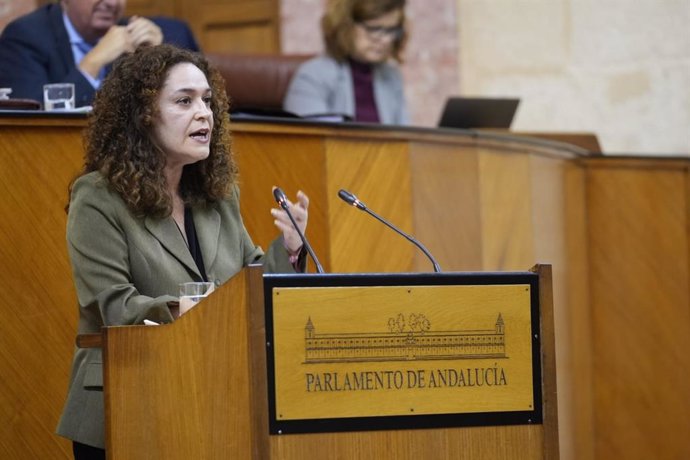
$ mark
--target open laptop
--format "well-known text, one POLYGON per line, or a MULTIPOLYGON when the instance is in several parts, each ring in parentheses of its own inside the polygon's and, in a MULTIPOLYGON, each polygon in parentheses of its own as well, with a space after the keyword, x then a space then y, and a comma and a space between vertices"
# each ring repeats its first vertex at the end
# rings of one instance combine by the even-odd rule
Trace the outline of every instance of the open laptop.
POLYGON ((509 128, 512 122, 520 100, 516 98, 460 97, 449 97, 446 101, 445 106, 438 124, 438 127, 471 129, 472 128, 509 128))

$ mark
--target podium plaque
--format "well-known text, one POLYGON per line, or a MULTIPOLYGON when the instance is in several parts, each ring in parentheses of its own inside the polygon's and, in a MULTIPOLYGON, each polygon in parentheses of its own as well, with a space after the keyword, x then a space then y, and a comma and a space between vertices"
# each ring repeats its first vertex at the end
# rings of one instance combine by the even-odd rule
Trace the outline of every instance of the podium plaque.
POLYGON ((538 275, 522 273, 479 273, 335 275, 264 275, 264 295, 266 306, 269 423, 270 433, 293 433, 542 423, 538 275))

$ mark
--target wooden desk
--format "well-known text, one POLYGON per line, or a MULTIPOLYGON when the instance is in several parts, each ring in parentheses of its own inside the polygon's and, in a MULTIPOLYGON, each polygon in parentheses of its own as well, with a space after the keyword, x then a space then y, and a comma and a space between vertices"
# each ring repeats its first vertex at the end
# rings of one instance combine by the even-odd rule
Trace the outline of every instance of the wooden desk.
MULTIPOLYGON (((685 389, 690 378, 690 357, 683 353, 690 341, 689 259, 689 159, 587 157, 584 149, 557 142, 499 134, 336 125, 243 122, 234 124, 233 147, 240 165, 243 214, 247 229, 264 248, 276 235, 269 212, 274 205, 270 185, 280 185, 292 198, 299 187, 311 196, 308 236, 327 271, 343 272, 431 271, 431 263, 405 240, 337 198, 337 190, 343 187, 358 195, 368 206, 423 242, 446 270, 521 270, 537 262, 553 264, 559 396, 559 426, 562 458, 690 458, 686 435, 690 428, 690 395, 685 389)), ((1 258, 4 295, 0 303, 0 370, 0 406, 5 412, 6 429, 0 432, 0 446, 12 456, 28 446, 35 458, 68 458, 69 444, 52 434, 65 397, 76 326, 76 303, 65 246, 67 184, 81 166, 83 117, 0 116, 0 169, 3 216, 1 258)))

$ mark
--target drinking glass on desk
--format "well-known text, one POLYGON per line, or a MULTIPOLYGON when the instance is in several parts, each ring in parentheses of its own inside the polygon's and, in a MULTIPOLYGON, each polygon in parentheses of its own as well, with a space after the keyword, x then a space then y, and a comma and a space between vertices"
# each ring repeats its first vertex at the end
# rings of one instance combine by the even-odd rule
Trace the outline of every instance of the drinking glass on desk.
POLYGON ((214 291, 214 284, 210 282, 189 282, 185 283, 181 283, 180 286, 179 315, 181 316, 196 305, 200 301, 214 291))
POLYGON ((75 89, 73 83, 54 83, 52 84, 47 84, 43 86, 44 94, 44 108, 46 111, 61 110, 71 110, 75 108, 75 89))

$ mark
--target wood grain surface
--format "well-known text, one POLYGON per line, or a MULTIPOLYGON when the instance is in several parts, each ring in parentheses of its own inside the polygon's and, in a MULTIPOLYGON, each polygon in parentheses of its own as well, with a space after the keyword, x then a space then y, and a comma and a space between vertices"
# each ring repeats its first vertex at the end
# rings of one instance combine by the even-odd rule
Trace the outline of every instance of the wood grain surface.
MULTIPOLYGON (((458 132, 412 129, 367 129, 360 127, 264 123, 234 123, 234 147, 240 163, 243 216, 253 239, 265 247, 276 235, 268 209, 273 206, 270 185, 281 185, 291 198, 300 187, 311 197, 308 237, 328 271, 431 271, 429 261, 401 238, 333 195, 340 188, 349 188, 370 207, 425 243, 445 270, 522 270, 538 261, 552 264, 560 453, 563 459, 690 458, 686 436, 690 427, 687 385, 689 364, 685 354, 690 330, 688 217, 690 213, 688 159, 584 157, 582 148, 506 135, 481 136, 458 132)), ((0 203, 4 218, 0 228, 3 297, 0 301, 0 414, 5 422, 0 430, 0 449, 7 458, 70 458, 70 444, 53 434, 66 393, 77 319, 76 302, 65 245, 67 184, 81 166, 83 117, 7 116, 0 117, 0 203)), ((476 458, 467 434, 478 429, 487 440, 485 450, 496 458, 509 458, 510 441, 530 430, 535 445, 542 445, 540 427, 513 427, 499 434, 495 428, 431 431, 419 448, 403 431, 384 447, 372 441, 372 454, 410 452, 437 459, 464 442, 466 458, 476 458)), ((335 459, 340 447, 379 436, 375 433, 339 434, 313 447, 335 459)), ((302 451, 302 435, 272 439, 269 454, 283 459, 302 451)))

